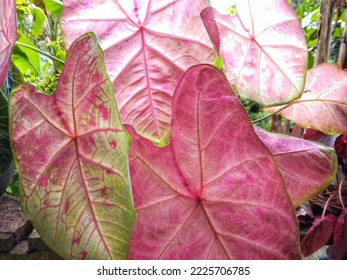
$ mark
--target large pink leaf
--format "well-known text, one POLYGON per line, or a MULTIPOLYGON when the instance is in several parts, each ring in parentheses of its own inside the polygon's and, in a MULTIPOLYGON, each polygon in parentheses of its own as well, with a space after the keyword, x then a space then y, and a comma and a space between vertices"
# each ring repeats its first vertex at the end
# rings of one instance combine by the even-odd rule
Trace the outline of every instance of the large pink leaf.
POLYGON ((0 88, 2 87, 4 82, 6 78, 9 67, 10 62, 10 58, 14 44, 16 40, 17 34, 16 17, 15 0, 0 0, 0 88))
POLYGON ((298 18, 286 0, 236 0, 236 16, 220 15, 214 8, 205 8, 201 15, 206 28, 214 45, 222 59, 229 80, 238 90, 241 96, 257 102, 265 106, 286 103, 299 97, 303 91, 305 76, 307 56, 307 48, 305 38, 298 18))
MULTIPOLYGON (((294 101, 292 105, 279 113, 289 119, 294 121, 303 127, 313 128, 329 134, 347 134, 347 72, 339 69, 336 65, 326 64, 321 64, 308 71, 305 90, 300 99, 294 101)), ((269 110, 273 111, 279 109, 276 107, 269 110)))
POLYGON ((127 257, 129 240, 135 217, 130 191, 128 169, 128 155, 130 139, 119 120, 111 83, 105 70, 103 53, 94 34, 90 33, 79 38, 70 48, 55 94, 51 97, 37 92, 32 85, 25 84, 15 89, 10 98, 11 109, 10 117, 12 144, 21 177, 21 205, 24 212, 30 219, 46 243, 59 254, 65 258, 98 259, 118 259, 127 257))
POLYGON ((62 27, 65 40, 68 45, 79 35, 88 31, 94 31, 98 36, 106 57, 106 66, 112 80, 120 113, 123 123, 131 124, 139 134, 157 143, 163 143, 168 137, 171 119, 172 94, 181 76, 189 66, 203 62, 213 63, 216 55, 199 15, 202 9, 208 6, 208 0, 115 0, 97 0, 93 1, 85 0, 79 1, 65 0, 62 18, 62 27))
POLYGON ((164 148, 159 148, 136 134, 131 127, 126 127, 133 139, 129 162, 135 206, 138 216, 131 239, 129 257, 135 259, 293 259, 300 258, 296 220, 292 204, 286 192, 283 179, 271 154, 257 137, 239 100, 233 93, 225 76, 217 69, 208 65, 198 65, 191 68, 186 72, 175 91, 173 103, 172 138, 169 145, 164 148))
POLYGON ((256 127, 256 132, 258 136, 271 152, 275 159, 281 173, 286 183, 287 189, 295 208, 311 198, 315 195, 323 191, 331 182, 335 177, 338 165, 336 155, 333 149, 319 144, 294 137, 286 134, 270 133, 264 131, 256 127))

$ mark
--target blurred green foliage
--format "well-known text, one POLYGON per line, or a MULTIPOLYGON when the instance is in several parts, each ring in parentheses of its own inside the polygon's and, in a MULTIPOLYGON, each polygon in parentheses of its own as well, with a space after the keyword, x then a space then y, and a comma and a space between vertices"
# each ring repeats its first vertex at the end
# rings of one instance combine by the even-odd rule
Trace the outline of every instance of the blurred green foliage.
MULTIPOLYGON (((55 90, 59 76, 62 70, 63 64, 56 60, 52 60, 49 55, 64 61, 66 53, 64 46, 59 23, 60 17, 62 12, 63 4, 61 0, 16 0, 17 20, 18 34, 17 41, 12 53, 11 60, 12 64, 9 76, 11 79, 12 85, 6 84, 3 88, 1 94, 1 102, 0 111, 7 112, 7 100, 8 92, 14 87, 24 82, 33 84, 40 91, 46 94, 52 94, 55 90)), ((6 191, 8 194, 18 195, 18 174, 15 172, 13 179, 6 191)), ((1 139, 6 139, 8 143, 8 127, 1 124, 2 128, 0 135, 1 139)), ((0 146, 1 154, 10 149, 7 142, 7 148, 0 146)), ((7 126, 7 120, 4 115, 2 119, 7 126)), ((1 162, 5 162, 2 157, 1 162)))
MULTIPOLYGON (((318 33, 318 25, 320 10, 320 0, 291 0, 291 4, 301 22, 302 26, 306 39, 308 47, 308 63, 307 68, 309 69, 314 66, 314 61, 317 43, 318 33)), ((343 10, 335 9, 333 15, 332 29, 330 47, 329 63, 337 63, 339 53, 340 45, 340 39, 343 35, 344 31, 345 11, 343 10)))
MULTIPOLYGON (((55 90, 58 78, 63 66, 62 64, 47 57, 43 53, 47 53, 63 61, 65 60, 66 51, 64 47, 59 24, 59 20, 61 15, 63 4, 61 0, 16 0, 18 32, 18 37, 17 42, 22 44, 16 44, 13 50, 11 60, 20 73, 22 78, 19 83, 23 81, 35 85, 38 90, 47 94, 52 94, 55 90)), ((17 79, 15 83, 17 85, 17 79)))

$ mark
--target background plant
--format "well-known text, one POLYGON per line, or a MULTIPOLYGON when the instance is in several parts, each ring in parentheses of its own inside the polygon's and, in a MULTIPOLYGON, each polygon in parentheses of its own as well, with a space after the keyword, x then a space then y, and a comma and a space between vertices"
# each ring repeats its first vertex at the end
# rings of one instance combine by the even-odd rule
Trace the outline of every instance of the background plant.
POLYGON ((8 123, 8 109, 7 111, 8 97, 9 93, 12 87, 12 76, 8 72, 10 65, 10 58, 14 42, 16 39, 17 32, 15 18, 14 1, 0 1, 0 15, 1 19, 0 24, 0 93, 0 196, 2 195, 11 179, 13 172, 12 152, 11 152, 9 144, 8 123), (8 12, 5 11, 5 7, 8 7, 8 12))
POLYGON ((61 71, 65 57, 65 51, 59 25, 59 21, 61 14, 63 5, 61 1, 55 0, 36 1, 30 0, 17 0, 16 4, 18 24, 18 38, 12 54, 11 59, 14 65, 18 70, 20 79, 15 79, 15 83, 19 84, 23 82, 29 82, 35 85, 41 91, 50 94, 54 92, 58 77, 61 71))

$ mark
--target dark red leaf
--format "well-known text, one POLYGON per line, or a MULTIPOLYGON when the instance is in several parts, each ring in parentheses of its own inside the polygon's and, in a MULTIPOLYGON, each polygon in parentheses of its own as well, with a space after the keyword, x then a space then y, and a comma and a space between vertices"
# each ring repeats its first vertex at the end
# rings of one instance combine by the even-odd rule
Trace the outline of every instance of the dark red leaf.
POLYGON ((330 259, 339 259, 337 260, 347 259, 347 209, 344 209, 341 214, 337 220, 337 221, 334 232, 334 245, 330 246, 327 250, 327 253, 330 259))
POLYGON ((309 140, 320 142, 325 135, 325 133, 312 129, 308 128, 305 132, 303 136, 304 139, 309 140))
POLYGON ((304 238, 301 243, 301 248, 303 256, 309 256, 311 255, 325 245, 333 235, 335 225, 337 220, 335 216, 331 214, 329 214, 317 223, 311 227, 304 238))
POLYGON ((300 138, 302 138, 304 128, 300 127, 299 125, 295 124, 293 128, 291 133, 297 137, 300 138))
POLYGON ((343 135, 338 136, 336 140, 335 139, 335 143, 334 147, 337 155, 342 162, 345 167, 347 168, 347 139, 346 135, 342 134, 343 135))

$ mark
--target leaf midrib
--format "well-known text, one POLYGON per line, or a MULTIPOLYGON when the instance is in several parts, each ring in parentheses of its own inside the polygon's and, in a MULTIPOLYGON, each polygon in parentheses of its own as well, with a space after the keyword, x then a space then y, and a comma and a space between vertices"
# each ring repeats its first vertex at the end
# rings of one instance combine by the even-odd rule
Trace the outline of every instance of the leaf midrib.
POLYGON ((74 131, 74 136, 73 140, 75 145, 76 153, 76 157, 78 162, 78 166, 83 183, 85 195, 88 203, 96 230, 103 244, 107 254, 108 255, 110 259, 112 259, 112 255, 105 239, 99 226, 99 225, 95 211, 93 205, 92 200, 89 194, 87 185, 88 185, 83 169, 79 147, 77 139, 79 138, 76 121, 76 115, 75 104, 74 102, 76 89, 75 86, 75 79, 79 64, 79 63, 82 58, 80 55, 77 60, 73 74, 71 98, 72 98, 71 103, 71 109, 73 117, 74 131))

